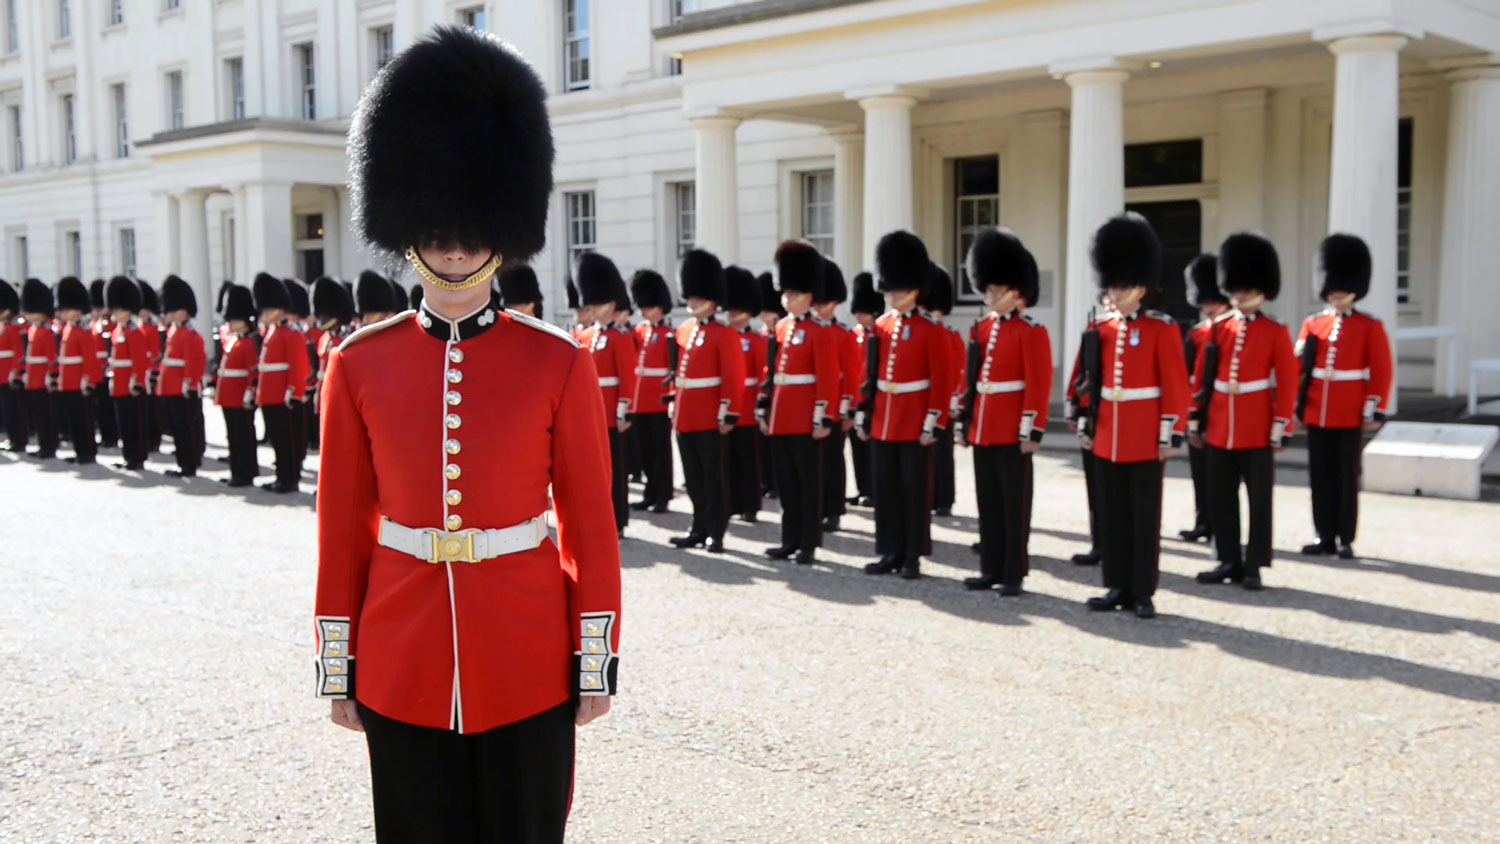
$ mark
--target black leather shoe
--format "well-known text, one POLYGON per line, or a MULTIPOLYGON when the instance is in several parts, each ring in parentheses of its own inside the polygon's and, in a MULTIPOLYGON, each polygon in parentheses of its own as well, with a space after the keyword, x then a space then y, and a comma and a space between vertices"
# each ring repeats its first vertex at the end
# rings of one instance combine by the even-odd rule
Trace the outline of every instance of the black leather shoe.
POLYGON ((982 542, 976 542, 971 544, 970 548, 972 553, 978 554, 982 552, 982 542))
POLYGON ((903 564, 899 572, 899 578, 906 580, 914 580, 920 578, 920 564, 918 560, 910 560, 903 564))
POLYGON ((797 549, 788 547, 776 546, 767 549, 764 553, 768 558, 781 560, 790 558, 795 553, 797 549))
POLYGON ((40 459, 54 459, 56 456, 55 452, 30 451, 32 452, 27 452, 27 456, 40 459))
POLYGON ((704 547, 706 551, 717 554, 724 553, 725 549, 722 538, 714 538, 708 540, 704 547))
POLYGON ((1000 585, 999 594, 1005 597, 1012 597, 1021 595, 1023 590, 1021 584, 1017 583, 1004 583, 1000 585))
POLYGON ((1192 529, 1179 531, 1178 534, 1183 541, 1194 542, 1211 539, 1212 534, 1208 527, 1199 526, 1192 529))
POLYGON ((261 489, 277 494, 284 494, 296 492, 298 488, 296 484, 285 484, 279 481, 276 481, 261 485, 261 489))
POLYGON ((749 524, 754 524, 758 521, 756 512, 747 512, 740 515, 742 521, 749 524))
POLYGON ((873 500, 871 496, 860 496, 856 502, 857 506, 868 508, 873 507, 873 500))
POLYGON ((884 556, 879 561, 867 564, 863 567, 866 574, 875 575, 879 575, 891 573, 897 571, 900 567, 900 563, 898 559, 892 556, 884 556))
POLYGON ((1141 619, 1148 619, 1155 618, 1157 614, 1151 599, 1147 598, 1142 598, 1135 602, 1134 607, 1134 614, 1141 619))
POLYGON ((1086 604, 1090 610, 1099 611, 1110 611, 1124 607, 1134 602, 1133 598, 1119 590, 1111 590, 1101 597, 1095 597, 1087 599, 1086 604))
POLYGON ((1302 554, 1310 556, 1325 555, 1335 554, 1337 550, 1336 546, 1331 542, 1324 542, 1320 541, 1304 545, 1301 550, 1302 554))
POLYGON ((1195 580, 1201 584, 1220 584, 1228 581, 1238 583, 1245 579, 1245 572, 1243 567, 1230 563, 1222 563, 1212 570, 1198 573, 1195 580))
POLYGON ((688 548, 702 546, 707 541, 707 536, 691 533, 685 536, 675 537, 669 539, 670 544, 679 548, 688 548))
POLYGON ((1099 565, 1103 557, 1097 552, 1091 551, 1086 553, 1075 554, 1071 558, 1071 562, 1077 565, 1099 565))
POLYGON ((196 476, 192 473, 186 473, 179 469, 167 469, 163 474, 169 477, 180 478, 191 478, 196 476))
POLYGON ((840 529, 840 521, 839 517, 830 517, 823 520, 822 529, 824 533, 837 533, 840 529))
POLYGON ((1356 556, 1351 544, 1344 544, 1338 547, 1337 554, 1338 558, 1343 559, 1354 559, 1356 556))
POLYGON ((650 508, 650 513, 659 514, 668 512, 668 506, 665 504, 659 504, 650 508))
POLYGON ((795 556, 794 560, 797 565, 811 565, 816 562, 814 552, 808 551, 799 551, 795 556))
POLYGON ((1252 571, 1246 573, 1241 584, 1244 589, 1250 591, 1259 591, 1263 589, 1261 577, 1258 571, 1252 571))
POLYGON ((225 481, 227 486, 233 488, 240 488, 253 486, 253 479, 247 478, 236 478, 225 481))
POLYGON ((648 510, 652 505, 646 501, 638 501, 630 504, 630 508, 632 511, 641 512, 648 510))
POLYGON ((952 517, 952 509, 949 507, 934 508, 933 515, 940 517, 952 517))
POLYGON ((980 576, 965 578, 963 582, 965 589, 977 591, 982 590, 987 590, 1001 584, 1001 578, 993 576, 980 576))

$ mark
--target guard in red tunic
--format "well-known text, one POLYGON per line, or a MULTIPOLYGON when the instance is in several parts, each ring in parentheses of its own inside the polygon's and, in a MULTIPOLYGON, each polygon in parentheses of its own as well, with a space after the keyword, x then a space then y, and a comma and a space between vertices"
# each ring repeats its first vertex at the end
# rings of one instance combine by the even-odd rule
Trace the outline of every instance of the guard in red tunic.
POLYGON ((837 264, 825 257, 824 291, 820 301, 814 302, 814 314, 823 329, 833 335, 838 349, 839 381, 840 385, 837 412, 837 422, 821 445, 822 453, 822 533, 826 535, 840 531, 840 521, 846 510, 845 494, 847 479, 844 442, 852 429, 856 402, 863 385, 864 368, 855 339, 849 329, 838 320, 837 309, 848 297, 848 290, 842 273, 837 264))
POLYGON ((768 345, 769 392, 758 399, 757 412, 763 434, 769 439, 777 490, 782 508, 781 542, 764 553, 773 560, 794 557, 798 564, 809 565, 815 562, 815 550, 821 542, 821 446, 836 425, 840 387, 838 338, 814 318, 811 305, 822 296, 827 264, 822 255, 808 242, 799 240, 782 243, 775 255, 782 304, 789 314, 777 323, 774 338, 768 345))
POLYGON ((98 432, 98 446, 106 448, 118 447, 119 438, 109 385, 110 338, 113 326, 105 297, 106 282, 102 279, 95 279, 90 285, 91 317, 90 328, 95 337, 95 354, 101 378, 94 382, 92 392, 95 424, 98 432))
POLYGON ((1028 545, 1032 495, 1032 456, 1039 448, 1047 423, 1053 376, 1052 346, 1047 329, 1023 311, 1036 303, 1040 288, 1034 259, 1015 235, 1005 229, 989 229, 978 234, 967 255, 967 272, 975 287, 983 292, 989 314, 973 328, 966 356, 966 388, 959 406, 965 439, 972 447, 980 533, 980 576, 964 580, 966 589, 987 589, 999 585, 1001 596, 1018 596, 1029 567, 1028 545))
POLYGON ((544 299, 534 270, 528 264, 521 264, 501 270, 498 279, 498 284, 502 306, 507 309, 538 319, 544 318, 544 299))
POLYGON ((261 338, 254 325, 256 314, 251 289, 241 285, 231 285, 222 296, 223 308, 221 316, 229 331, 222 339, 223 349, 216 382, 215 397, 224 417, 227 441, 230 476, 220 481, 234 488, 251 486, 259 471, 254 421, 255 401, 261 338))
POLYGON ((258 379, 255 403, 261 410, 264 425, 274 453, 276 479, 261 486, 270 492, 284 494, 298 491, 301 469, 298 461, 291 416, 291 404, 299 384, 305 383, 308 366, 303 335, 288 325, 287 311, 290 301, 284 281, 263 272, 254 277, 253 292, 263 339, 258 367, 258 379))
POLYGON ((632 503, 631 508, 638 511, 666 512, 673 488, 670 405, 672 392, 671 382, 679 363, 679 347, 668 315, 673 307, 671 292, 664 278, 653 270, 644 269, 636 272, 630 283, 631 294, 645 321, 634 328, 639 348, 634 372, 636 379, 632 403, 635 412, 633 428, 640 452, 645 482, 642 500, 632 503))
POLYGON ((1390 339, 1380 320, 1353 307, 1368 293, 1372 262, 1366 243, 1354 235, 1332 234, 1319 247, 1320 296, 1329 307, 1303 321, 1295 349, 1303 367, 1297 411, 1307 429, 1310 483, 1314 525, 1319 538, 1301 549, 1305 555, 1336 554, 1345 560, 1356 557, 1352 545, 1357 526, 1360 465, 1364 434, 1376 431, 1385 422, 1394 376, 1390 339))
POLYGON ((937 431, 937 440, 933 448, 933 491, 932 510, 934 515, 951 516, 956 494, 953 426, 947 422, 956 407, 965 382, 966 343, 961 335, 945 321, 955 303, 953 281, 947 270, 933 262, 930 266, 930 277, 922 298, 918 303, 919 308, 933 321, 944 329, 944 338, 948 346, 948 359, 956 369, 951 380, 956 393, 950 399, 943 423, 937 431))
MULTIPOLYGON (((1098 403, 1095 397, 1097 383, 1090 382, 1090 374, 1084 371, 1083 364, 1087 357, 1097 363, 1100 357, 1097 348, 1098 333, 1092 322, 1084 332, 1071 374, 1066 384, 1064 410, 1070 431, 1077 434, 1092 416, 1098 403)), ((1077 565, 1099 565, 1103 557, 1101 535, 1099 495, 1096 474, 1097 461, 1091 448, 1080 445, 1080 464, 1083 471, 1089 517, 1090 550, 1072 555, 1071 562, 1077 565)))
POLYGON ((24 452, 28 435, 23 401, 24 391, 25 330, 16 320, 20 307, 20 299, 15 287, 0 278, 0 415, 7 438, 5 451, 24 452))
POLYGON ((738 422, 726 437, 725 469, 728 512, 747 523, 756 523, 762 504, 760 434, 755 413, 756 403, 767 377, 767 340, 752 324, 761 307, 759 286, 753 273, 738 266, 725 267, 727 316, 729 327, 733 330, 743 361, 745 375, 742 388, 732 410, 738 422))
POLYGON ((1230 235, 1219 248, 1218 273, 1222 288, 1230 295, 1234 308, 1214 321, 1203 354, 1196 359, 1194 382, 1202 386, 1192 398, 1189 437, 1205 448, 1211 519, 1219 566, 1196 577, 1199 583, 1239 582, 1248 590, 1261 589, 1261 569, 1272 564, 1272 492, 1274 484, 1274 454, 1283 451, 1291 438, 1297 368, 1289 333, 1283 325, 1260 311, 1263 305, 1278 296, 1281 282, 1278 256, 1271 242, 1257 233, 1244 232, 1230 235), (1243 481, 1249 505, 1249 540, 1241 553, 1239 487, 1243 481))
MULTIPOLYGON (((866 341, 874 332, 876 319, 885 311, 884 299, 875 289, 873 275, 868 272, 861 272, 854 277, 851 307, 851 311, 856 323, 851 333, 854 342, 861 396, 863 395, 868 367, 864 364, 867 360, 866 341)), ((846 504, 868 507, 873 507, 873 488, 871 478, 870 446, 868 440, 856 435, 847 438, 856 486, 856 495, 847 497, 846 504)))
POLYGON ((195 477, 200 466, 203 449, 202 386, 207 364, 204 339, 192 326, 192 319, 196 314, 196 298, 191 286, 175 275, 168 275, 162 284, 160 293, 164 316, 169 324, 161 379, 158 383, 158 392, 166 418, 174 439, 174 452, 177 468, 166 470, 167 475, 177 477, 195 477))
POLYGON ((354 297, 359 325, 371 325, 395 315, 403 310, 405 302, 395 300, 390 282, 383 276, 373 270, 368 269, 361 272, 355 284, 354 297))
POLYGON ((611 464, 611 497, 618 535, 622 536, 629 519, 627 493, 627 471, 624 434, 633 422, 635 382, 636 348, 628 330, 621 330, 614 322, 619 301, 627 296, 625 283, 614 263, 599 253, 589 252, 580 257, 575 271, 581 304, 593 321, 576 338, 592 355, 605 408, 611 464))
POLYGON ((310 298, 311 286, 303 284, 300 280, 288 279, 293 306, 292 315, 297 322, 306 339, 309 361, 309 377, 304 391, 303 406, 304 434, 303 447, 304 459, 307 450, 315 450, 319 448, 320 422, 317 398, 318 376, 321 371, 321 360, 319 352, 324 332, 312 311, 310 298))
POLYGON ((1097 322, 1099 361, 1084 364, 1101 375, 1096 425, 1090 416, 1079 428, 1080 439, 1095 453, 1107 595, 1087 600, 1090 610, 1108 610, 1129 606, 1140 619, 1156 616, 1152 597, 1157 587, 1163 462, 1179 449, 1186 430, 1189 395, 1181 332, 1171 316, 1142 309, 1142 298, 1160 284, 1161 246, 1148 222, 1132 211, 1107 221, 1096 233, 1090 254, 1097 277, 1114 310, 1097 322))
POLYGON ((675 341, 679 347, 673 421, 687 489, 693 505, 693 521, 688 535, 669 540, 679 548, 703 546, 710 552, 721 553, 728 517, 724 467, 725 438, 739 423, 735 407, 743 397, 745 377, 744 357, 735 331, 715 318, 720 303, 727 298, 725 272, 718 258, 705 250, 693 249, 679 263, 679 289, 692 317, 677 330, 675 341))
POLYGON ((311 442, 309 432, 315 415, 311 403, 307 401, 308 395, 313 392, 317 368, 316 347, 307 329, 311 311, 309 294, 306 285, 297 278, 284 278, 283 283, 287 289, 289 303, 285 327, 300 337, 302 351, 307 363, 301 370, 306 378, 292 383, 293 392, 288 401, 288 416, 291 426, 295 463, 299 468, 304 465, 311 442))
POLYGON ((31 278, 24 282, 21 293, 21 310, 27 321, 23 389, 28 422, 37 439, 37 451, 28 452, 28 456, 50 459, 55 457, 58 444, 58 409, 56 405, 58 340, 52 326, 55 311, 53 293, 39 279, 31 278))
MULTIPOLYGON (((756 331, 767 341, 769 356, 769 345, 776 335, 776 328, 781 319, 788 316, 771 272, 763 272, 756 277, 761 300, 760 324, 756 331)), ((757 414, 757 432, 759 436, 759 451, 761 462, 761 481, 763 497, 777 498, 776 479, 773 463, 771 443, 761 424, 757 414)), ((768 359, 766 377, 763 381, 763 395, 769 396, 772 386, 771 381, 775 365, 774 361, 768 359)), ((761 398, 757 396, 757 409, 761 403, 761 398)))
POLYGON ((933 450, 941 429, 945 427, 955 384, 956 365, 952 362, 946 330, 920 310, 916 305, 933 273, 924 243, 912 233, 897 230, 884 236, 875 248, 880 290, 885 293, 890 310, 876 322, 876 331, 866 339, 868 367, 863 435, 871 438, 872 474, 875 500, 876 552, 881 559, 864 567, 867 574, 898 572, 904 580, 920 577, 920 558, 930 552, 933 450))
POLYGON ((355 332, 333 353, 324 387, 322 467, 318 490, 319 570, 316 610, 318 694, 333 699, 334 720, 368 735, 377 840, 382 843, 445 841, 561 844, 571 797, 575 727, 607 712, 615 686, 620 628, 620 553, 603 476, 610 470, 604 406, 592 354, 559 329, 491 303, 490 279, 503 262, 524 262, 543 246, 553 157, 542 83, 520 57, 487 34, 465 27, 441 27, 387 64, 367 90, 349 134, 357 219, 374 248, 405 255, 423 281, 422 308, 355 332), (547 522, 549 488, 556 513, 555 535, 547 522), (463 126, 433 131, 456 117, 463 126))
POLYGON ((165 340, 157 316, 161 312, 156 290, 144 280, 135 279, 141 298, 141 304, 137 313, 138 327, 146 346, 149 366, 145 382, 146 393, 140 398, 147 454, 159 452, 164 430, 162 409, 158 393, 158 385, 161 375, 165 340))
POLYGON ((96 339, 90 328, 87 315, 91 310, 89 291, 78 278, 70 276, 60 280, 55 288, 57 318, 63 323, 58 358, 58 385, 57 400, 62 417, 66 420, 75 455, 66 459, 69 463, 92 464, 97 461, 92 399, 91 395, 100 381, 101 364, 95 355, 96 339))
MULTIPOLYGON (((1194 291, 1194 299, 1203 317, 1202 321, 1189 330, 1184 349, 1188 371, 1193 374, 1208 344, 1214 321, 1229 310, 1229 300, 1218 287, 1218 260, 1214 254, 1202 254, 1189 263, 1185 271, 1186 282, 1194 291)), ((1210 522, 1209 490, 1205 467, 1205 450, 1200 439, 1189 435, 1189 459, 1195 499, 1195 522, 1193 528, 1179 531, 1179 537, 1186 541, 1212 540, 1212 530, 1210 522)), ((1201 425, 1199 419, 1204 409, 1195 405, 1194 418, 1189 420, 1190 431, 1201 425)), ((1202 389, 1195 374, 1190 382, 1191 393, 1196 397, 1202 389)))
POLYGON ((115 467, 133 471, 143 470, 146 452, 145 417, 141 402, 146 398, 150 358, 146 339, 138 327, 137 316, 141 307, 141 293, 139 285, 133 280, 123 276, 111 277, 106 288, 106 302, 114 325, 110 342, 110 386, 119 434, 122 460, 115 467))

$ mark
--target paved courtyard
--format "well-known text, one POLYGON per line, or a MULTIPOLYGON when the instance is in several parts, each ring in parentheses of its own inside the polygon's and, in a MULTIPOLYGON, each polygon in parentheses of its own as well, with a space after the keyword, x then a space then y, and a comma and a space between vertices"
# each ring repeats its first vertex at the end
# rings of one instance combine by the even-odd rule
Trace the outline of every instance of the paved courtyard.
MULTIPOLYGON (((611 716, 581 732, 571 842, 1460 842, 1500 840, 1500 515, 1497 505, 1366 495, 1356 562, 1297 557, 1308 530, 1305 473, 1282 468, 1276 501, 1278 558, 1263 593, 1195 585, 1191 574, 1207 565, 1205 548, 1164 539, 1158 620, 1086 613, 1081 600, 1097 591, 1098 572, 1065 561, 1086 546, 1081 477, 1070 451, 1045 451, 1037 461, 1032 573, 1021 599, 965 593, 957 582, 975 568, 972 482, 961 450, 959 514, 937 525, 935 560, 918 583, 864 576, 873 527, 869 511, 855 510, 813 569, 763 559, 777 519, 732 527, 726 556, 672 550, 664 541, 688 526, 685 495, 668 514, 631 522, 626 558, 622 693, 611 716)), ((327 723, 327 704, 311 699, 311 603, 315 571, 313 498, 227 490, 212 480, 170 481, 158 457, 145 477, 0 456, 0 838, 18 842, 367 842, 373 840, 363 739, 327 723)), ((1167 532, 1187 525, 1191 491, 1184 461, 1175 461, 1166 489, 1167 532)))

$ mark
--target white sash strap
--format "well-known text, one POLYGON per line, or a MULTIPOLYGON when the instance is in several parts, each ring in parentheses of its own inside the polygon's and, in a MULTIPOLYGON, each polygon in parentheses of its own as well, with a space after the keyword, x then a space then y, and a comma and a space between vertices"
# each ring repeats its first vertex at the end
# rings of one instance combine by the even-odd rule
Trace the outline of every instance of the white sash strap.
POLYGON ((78 365, 84 363, 84 358, 81 356, 66 356, 58 358, 58 363, 61 365, 78 365))
POLYGON ((773 378, 773 383, 778 386, 797 385, 812 385, 816 383, 816 374, 792 374, 776 373, 773 378))
POLYGON ((1253 381, 1235 382, 1228 382, 1216 379, 1213 386, 1217 392, 1234 395, 1258 392, 1269 390, 1272 385, 1271 379, 1262 379, 1253 381))
POLYGON ((716 387, 721 385, 722 379, 716 375, 712 377, 690 378, 683 378, 678 380, 678 385, 679 389, 698 389, 716 387))
POLYGON ((1154 399, 1161 397, 1161 388, 1154 387, 1130 388, 1108 388, 1101 391, 1101 396, 1104 400, 1116 402, 1123 402, 1154 399))
POLYGON ((261 365, 260 370, 264 373, 288 371, 290 364, 284 362, 282 363, 270 363, 261 365))
POLYGON ((930 380, 923 379, 917 381, 901 382, 878 380, 877 384, 879 391, 891 394, 903 394, 917 392, 929 389, 931 384, 930 380))
POLYGON ((478 562, 537 548, 547 537, 545 516, 541 515, 522 523, 505 528, 451 532, 434 529, 417 529, 407 527, 383 517, 379 529, 379 544, 426 562, 478 562))
POLYGON ((651 377, 665 377, 671 374, 671 370, 667 368, 647 368, 637 367, 635 371, 638 376, 651 377))
POLYGON ((241 377, 247 377, 251 374, 249 370, 241 369, 221 369, 218 374, 220 378, 241 377))
POLYGON ((1025 390, 1026 384, 1025 380, 1016 380, 1003 382, 985 381, 977 382, 976 388, 978 393, 985 395, 1021 392, 1025 390))
POLYGON ((609 376, 607 377, 601 377, 598 379, 600 387, 615 387, 619 386, 619 377, 609 376))
POLYGON ((1368 368, 1357 370, 1329 369, 1318 367, 1313 370, 1313 377, 1318 380, 1339 381, 1353 381, 1368 380, 1371 372, 1368 368))

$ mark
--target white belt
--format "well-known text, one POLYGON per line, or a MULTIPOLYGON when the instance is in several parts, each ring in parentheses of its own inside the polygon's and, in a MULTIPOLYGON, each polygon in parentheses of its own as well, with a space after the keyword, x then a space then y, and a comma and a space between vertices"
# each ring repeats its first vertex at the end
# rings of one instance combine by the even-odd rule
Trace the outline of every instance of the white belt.
POLYGON ((692 378, 682 378, 677 381, 679 389, 700 389, 720 386, 722 382, 721 377, 716 376, 712 377, 692 378))
POLYGON ((600 387, 613 387, 619 385, 619 378, 611 376, 612 377, 601 377, 598 379, 600 387))
POLYGON ((96 357, 102 359, 107 359, 109 355, 109 351, 96 351, 96 357))
POLYGON ((1269 390, 1272 385, 1271 379, 1261 379, 1253 381, 1228 382, 1216 379, 1213 386, 1217 392, 1233 395, 1251 393, 1269 390))
POLYGON ((259 367, 262 372, 280 372, 289 370, 289 363, 270 363, 268 364, 263 364, 259 367))
POLYGON ((14 357, 14 351, 0 351, 0 359, 9 359, 14 357))
POLYGON ((109 362, 111 368, 126 368, 132 366, 132 360, 111 359, 109 362))
POLYGON ((1160 387, 1129 388, 1107 388, 1101 391, 1101 395, 1104 400, 1118 402, 1124 402, 1159 398, 1161 394, 1160 387))
POLYGON ((61 357, 57 360, 60 365, 75 365, 82 364, 84 360, 83 356, 69 356, 65 357, 61 357))
POLYGON ((901 394, 917 392, 929 389, 931 384, 930 380, 924 379, 918 381, 898 382, 878 380, 877 384, 879 391, 891 394, 901 394))
POLYGON ((811 385, 816 383, 816 374, 790 374, 776 373, 772 380, 775 385, 811 385))
POLYGON ((185 359, 163 358, 163 366, 174 367, 185 367, 185 359))
POLYGON ((671 370, 667 368, 645 368, 637 367, 635 371, 637 375, 648 377, 665 377, 671 374, 671 370))
POLYGON ((42 356, 26 356, 23 361, 27 364, 43 364, 49 362, 49 358, 42 356))
POLYGON ((1001 382, 987 381, 981 381, 976 384, 977 393, 986 395, 993 394, 1024 392, 1027 383, 1023 380, 1014 380, 1001 382))
POLYGON ((1313 377, 1320 380, 1339 381, 1353 381, 1368 380, 1371 372, 1368 368, 1357 370, 1327 369, 1319 367, 1313 370, 1313 377))
POLYGON ((238 369, 222 369, 218 372, 219 377, 248 377, 250 374, 250 370, 238 369))
POLYGON ((760 382, 758 377, 747 377, 744 381, 744 386, 748 387, 752 387, 759 386, 760 382))
POLYGON ((505 528, 451 532, 434 529, 416 529, 407 527, 382 517, 379 530, 379 544, 429 563, 448 562, 477 562, 537 548, 547 537, 545 516, 538 516, 525 522, 505 528))

